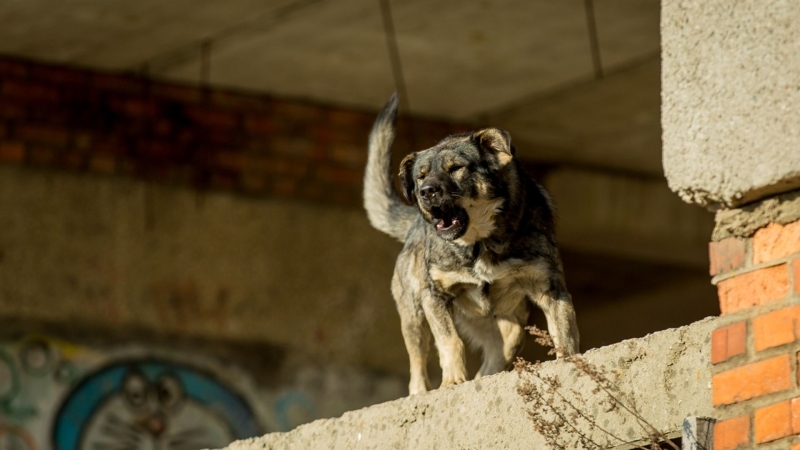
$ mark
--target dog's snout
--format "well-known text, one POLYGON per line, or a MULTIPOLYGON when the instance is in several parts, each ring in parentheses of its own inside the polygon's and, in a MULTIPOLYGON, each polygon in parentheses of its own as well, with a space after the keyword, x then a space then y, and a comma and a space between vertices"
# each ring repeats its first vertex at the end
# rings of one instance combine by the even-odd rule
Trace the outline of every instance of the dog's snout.
POLYGON ((441 194, 442 188, 436 183, 427 183, 420 187, 420 195, 424 201, 430 201, 434 199, 441 194))

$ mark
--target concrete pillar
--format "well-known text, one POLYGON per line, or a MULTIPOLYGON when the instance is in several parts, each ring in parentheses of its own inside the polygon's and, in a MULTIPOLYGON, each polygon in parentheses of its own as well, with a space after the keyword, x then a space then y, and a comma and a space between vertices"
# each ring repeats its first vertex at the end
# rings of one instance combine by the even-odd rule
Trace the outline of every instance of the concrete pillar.
POLYGON ((797 375, 800 306, 800 106, 800 3, 793 1, 666 0, 662 4, 662 116, 664 143, 664 168, 670 187, 685 201, 718 210, 710 250, 712 282, 717 286, 722 316, 711 336, 712 400, 715 415, 714 448, 720 450, 743 448, 799 448, 800 391, 797 375))

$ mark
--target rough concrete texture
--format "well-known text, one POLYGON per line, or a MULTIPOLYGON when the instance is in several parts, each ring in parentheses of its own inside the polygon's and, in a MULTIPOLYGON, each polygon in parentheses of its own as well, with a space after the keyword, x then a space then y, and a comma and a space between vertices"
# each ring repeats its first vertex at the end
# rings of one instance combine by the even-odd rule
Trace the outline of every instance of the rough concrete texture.
POLYGON ((407 362, 397 314, 387 286, 400 245, 372 228, 362 210, 320 206, 299 202, 253 199, 218 193, 199 193, 193 190, 124 179, 0 167, 0 332, 4 322, 26 320, 91 328, 102 334, 131 330, 148 336, 152 334, 245 343, 260 342, 302 351, 314 358, 405 372, 407 362))
POLYGON ((743 238, 752 236, 757 230, 771 223, 786 224, 800 219, 800 191, 793 191, 736 209, 721 210, 716 213, 716 225, 713 232, 712 240, 717 241, 730 237, 738 237, 743 238))
MULTIPOLYGON (((233 443, 227 450, 296 449, 328 448, 333 449, 375 448, 411 449, 422 448, 472 449, 491 448, 548 448, 546 440, 535 432, 527 415, 527 407, 517 392, 519 377, 515 371, 346 413, 341 418, 315 421, 287 433, 277 433, 233 443)), ((682 421, 687 416, 712 415, 708 346, 715 319, 709 318, 685 327, 668 330, 587 352, 584 358, 618 376, 618 385, 633 396, 644 418, 657 428, 671 435, 679 435, 682 421)), ((560 360, 543 364, 542 375, 556 375, 564 385, 560 391, 574 401, 570 390, 575 389, 583 396, 584 411, 593 417, 597 424, 628 441, 635 441, 646 437, 646 433, 633 417, 620 409, 610 411, 600 405, 603 394, 592 394, 594 383, 579 375, 572 364, 560 360)), ((592 430, 578 420, 573 422, 596 442, 615 446, 622 443, 617 440, 611 440, 598 429, 592 430)), ((576 444, 566 448, 581 448, 576 444)))
POLYGON ((684 200, 713 208, 738 206, 768 195, 786 191, 800 186, 800 89, 797 82, 800 74, 800 3, 793 0, 667 0, 662 2, 661 30, 662 42, 662 95, 663 157, 664 169, 671 188, 684 200))

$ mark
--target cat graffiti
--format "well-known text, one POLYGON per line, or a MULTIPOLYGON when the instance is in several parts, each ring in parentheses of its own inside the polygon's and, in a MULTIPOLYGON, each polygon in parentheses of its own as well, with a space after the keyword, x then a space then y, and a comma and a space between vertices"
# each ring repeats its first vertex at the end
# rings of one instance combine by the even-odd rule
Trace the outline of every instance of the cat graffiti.
POLYGON ((212 376, 197 369, 172 362, 152 360, 117 362, 86 377, 71 392, 58 411, 53 428, 53 450, 194 450, 204 448, 220 448, 234 440, 260 435, 261 431, 251 409, 242 398, 212 376))

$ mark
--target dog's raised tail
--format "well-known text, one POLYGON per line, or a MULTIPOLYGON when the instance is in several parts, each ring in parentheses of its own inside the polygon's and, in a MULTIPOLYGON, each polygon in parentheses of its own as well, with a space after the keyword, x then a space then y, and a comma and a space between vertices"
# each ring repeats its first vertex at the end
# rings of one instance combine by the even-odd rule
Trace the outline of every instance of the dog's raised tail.
POLYGON ((398 105, 397 94, 393 94, 376 119, 369 138, 368 160, 365 172, 363 197, 365 207, 370 223, 377 229, 403 242, 416 216, 416 212, 414 208, 403 203, 396 191, 392 179, 391 154, 391 147, 394 140, 398 105))

